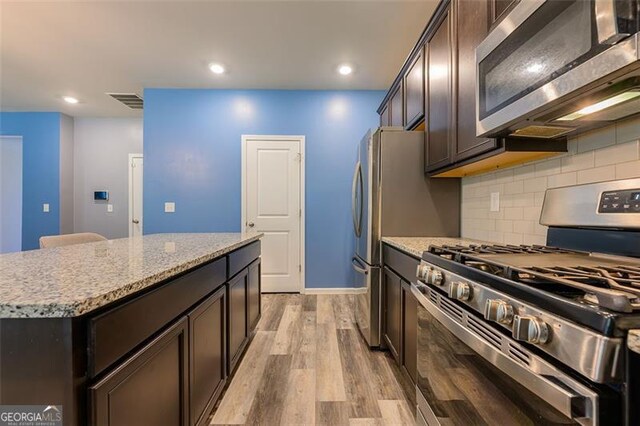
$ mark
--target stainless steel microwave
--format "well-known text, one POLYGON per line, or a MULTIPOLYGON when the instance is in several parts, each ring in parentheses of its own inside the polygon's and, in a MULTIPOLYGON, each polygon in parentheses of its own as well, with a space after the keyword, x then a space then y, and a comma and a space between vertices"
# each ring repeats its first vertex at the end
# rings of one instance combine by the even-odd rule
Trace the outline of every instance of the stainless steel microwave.
POLYGON ((510 136, 553 138, 600 126, 640 112, 640 0, 520 0, 476 49, 476 134, 487 137, 510 136))

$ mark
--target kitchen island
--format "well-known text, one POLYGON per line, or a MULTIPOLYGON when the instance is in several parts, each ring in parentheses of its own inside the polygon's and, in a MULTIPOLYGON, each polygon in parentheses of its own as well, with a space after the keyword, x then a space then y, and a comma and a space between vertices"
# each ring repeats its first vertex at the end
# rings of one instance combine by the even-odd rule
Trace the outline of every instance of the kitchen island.
POLYGON ((224 234, 161 234, 0 255, 0 405, 54 405, 62 408, 64 425, 87 424, 103 425, 128 424, 203 424, 248 343, 260 315, 260 233, 228 233, 224 234))

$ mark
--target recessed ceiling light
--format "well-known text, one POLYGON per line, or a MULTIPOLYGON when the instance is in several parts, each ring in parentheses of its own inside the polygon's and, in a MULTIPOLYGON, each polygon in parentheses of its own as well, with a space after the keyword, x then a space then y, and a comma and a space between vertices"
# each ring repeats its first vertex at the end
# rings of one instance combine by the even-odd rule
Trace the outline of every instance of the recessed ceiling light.
POLYGON ((62 100, 63 99, 66 102, 72 104, 76 104, 80 101, 78 99, 70 96, 63 96, 62 100))
POLYGON ((222 74, 225 72, 225 68, 221 65, 219 64, 213 63, 209 65, 209 69, 215 74, 222 74))
POLYGON ((341 65, 338 69, 338 71, 340 74, 345 76, 351 74, 353 70, 351 66, 347 65, 341 65))

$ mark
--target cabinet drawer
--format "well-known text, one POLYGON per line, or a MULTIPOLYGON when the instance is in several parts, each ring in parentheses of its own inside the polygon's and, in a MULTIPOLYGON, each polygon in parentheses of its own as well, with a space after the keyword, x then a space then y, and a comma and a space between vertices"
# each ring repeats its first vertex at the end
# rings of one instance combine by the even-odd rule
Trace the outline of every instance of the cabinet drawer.
POLYGON ((401 276, 406 281, 416 283, 416 275, 417 267, 420 261, 420 260, 414 257, 392 247, 386 244, 383 244, 383 263, 401 276))
POLYGON ((160 287, 145 293, 117 307, 90 319, 88 327, 89 337, 89 352, 88 369, 90 378, 96 376, 183 313, 190 307, 222 285, 226 279, 226 258, 222 258, 185 274, 160 287))
POLYGON ((260 256, 261 250, 261 245, 260 241, 256 241, 229 254, 228 257, 228 278, 232 277, 242 270, 260 256))

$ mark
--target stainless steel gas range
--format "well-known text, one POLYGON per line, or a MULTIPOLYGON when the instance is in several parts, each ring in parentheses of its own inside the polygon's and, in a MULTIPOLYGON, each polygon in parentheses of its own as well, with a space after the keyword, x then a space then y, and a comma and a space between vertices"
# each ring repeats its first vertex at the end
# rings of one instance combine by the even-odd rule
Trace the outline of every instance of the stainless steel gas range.
POLYGON ((547 190, 540 222, 549 226, 547 246, 480 245, 464 246, 431 246, 423 255, 412 291, 419 301, 418 336, 417 419, 422 424, 573 424, 592 425, 617 424, 640 425, 640 349, 631 337, 640 333, 640 178, 547 190))

